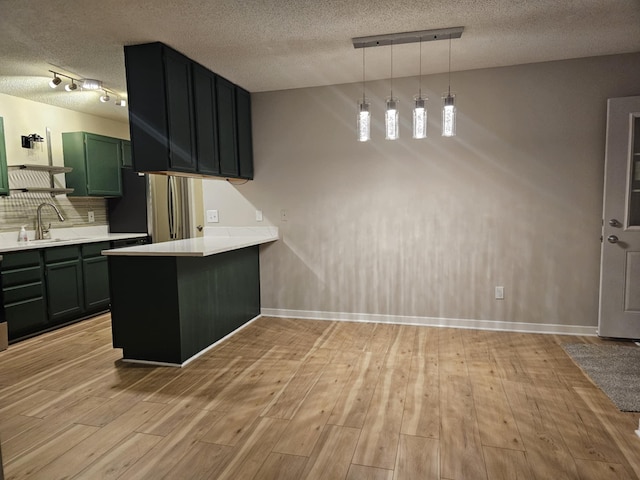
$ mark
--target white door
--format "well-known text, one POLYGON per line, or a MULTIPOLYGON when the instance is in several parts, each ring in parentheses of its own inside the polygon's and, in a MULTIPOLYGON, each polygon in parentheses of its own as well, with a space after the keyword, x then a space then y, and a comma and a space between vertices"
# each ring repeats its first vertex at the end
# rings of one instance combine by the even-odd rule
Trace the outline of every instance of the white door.
POLYGON ((604 198, 601 261, 600 298, 598 334, 605 337, 640 339, 640 96, 608 99, 604 198))

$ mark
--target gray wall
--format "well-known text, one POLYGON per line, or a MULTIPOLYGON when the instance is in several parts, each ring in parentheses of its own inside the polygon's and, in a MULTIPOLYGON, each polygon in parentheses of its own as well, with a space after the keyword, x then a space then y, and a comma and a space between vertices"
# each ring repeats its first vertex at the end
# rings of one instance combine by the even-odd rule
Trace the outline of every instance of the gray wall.
POLYGON ((422 87, 429 97, 429 139, 412 140, 410 102, 417 90, 418 78, 394 79, 394 93, 401 101, 401 140, 385 142, 383 133, 384 99, 389 93, 389 81, 372 82, 365 85, 373 108, 372 142, 356 142, 355 125, 356 100, 363 93, 357 84, 253 94, 255 181, 234 187, 223 181, 205 181, 204 209, 219 208, 222 225, 278 225, 281 230, 281 240, 261 250, 262 306, 269 313, 283 310, 304 311, 306 316, 340 317, 337 313, 378 314, 402 321, 403 316, 432 317, 443 323, 487 326, 482 320, 505 322, 505 328, 517 328, 518 323, 596 327, 597 318, 603 174, 607 98, 640 94, 640 53, 453 73, 451 89, 458 94, 458 137, 440 137, 440 96, 447 88, 447 75, 425 76, 422 87), (505 286, 505 300, 494 300, 494 286, 505 286), (265 223, 255 222, 255 208, 265 211, 265 223), (287 209, 288 221, 281 221, 280 210, 287 209))

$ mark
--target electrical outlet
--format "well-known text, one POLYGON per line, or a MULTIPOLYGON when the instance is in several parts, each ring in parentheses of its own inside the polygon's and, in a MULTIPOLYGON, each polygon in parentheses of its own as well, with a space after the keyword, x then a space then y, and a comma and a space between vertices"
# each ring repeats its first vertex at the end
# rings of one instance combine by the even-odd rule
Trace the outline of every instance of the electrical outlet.
POLYGON ((207 210, 207 222, 210 223, 218 223, 219 221, 218 214, 218 210, 207 210))
POLYGON ((286 209, 282 209, 280 213, 281 215, 280 217, 281 221, 285 222, 288 221, 288 212, 286 209))
POLYGON ((256 210, 256 221, 261 222, 263 221, 263 212, 260 210, 256 210))
POLYGON ((95 216, 93 211, 88 211, 88 222, 91 223, 95 222, 95 216))
POLYGON ((500 300, 504 299, 504 287, 502 286, 496 286, 495 289, 495 299, 500 300))

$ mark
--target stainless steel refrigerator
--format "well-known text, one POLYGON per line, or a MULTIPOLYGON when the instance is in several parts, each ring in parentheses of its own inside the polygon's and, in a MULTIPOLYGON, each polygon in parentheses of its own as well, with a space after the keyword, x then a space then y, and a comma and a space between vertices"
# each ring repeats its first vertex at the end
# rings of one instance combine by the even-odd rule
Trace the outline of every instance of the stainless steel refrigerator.
POLYGON ((150 174, 142 174, 129 169, 122 169, 123 196, 118 198, 109 198, 108 203, 108 210, 109 232, 114 233, 147 233, 151 235, 153 243, 194 237, 196 230, 194 224, 193 213, 194 209, 193 182, 191 178, 150 174))

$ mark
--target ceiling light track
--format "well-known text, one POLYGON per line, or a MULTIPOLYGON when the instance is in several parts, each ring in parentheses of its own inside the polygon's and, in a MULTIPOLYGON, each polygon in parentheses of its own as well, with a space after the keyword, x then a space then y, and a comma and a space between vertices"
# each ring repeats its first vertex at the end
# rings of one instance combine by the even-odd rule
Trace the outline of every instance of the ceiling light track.
POLYGON ((449 27, 449 28, 425 30, 390 34, 369 36, 352 38, 353 48, 365 48, 381 46, 397 45, 401 44, 422 42, 453 39, 460 38, 464 30, 464 27, 449 27))
POLYGON ((78 89, 79 85, 81 90, 93 90, 103 92, 99 98, 102 103, 109 102, 112 96, 116 99, 115 104, 122 107, 126 107, 126 100, 118 93, 103 86, 102 82, 100 80, 92 79, 80 79, 51 70, 48 71, 53 74, 53 79, 49 82, 50 88, 57 88, 62 82, 61 77, 69 80, 71 82, 64 86, 67 92, 72 92, 78 89))

